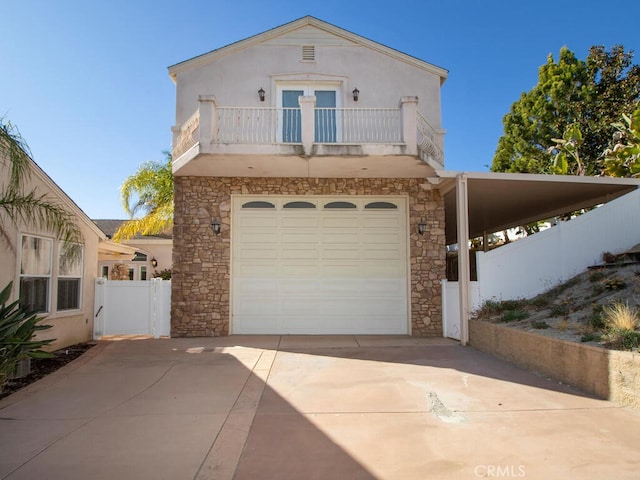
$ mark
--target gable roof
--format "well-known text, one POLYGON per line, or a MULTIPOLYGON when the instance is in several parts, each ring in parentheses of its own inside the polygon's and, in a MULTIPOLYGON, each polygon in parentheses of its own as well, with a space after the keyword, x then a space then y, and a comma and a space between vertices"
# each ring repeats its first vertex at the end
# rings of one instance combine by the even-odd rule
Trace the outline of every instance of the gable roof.
POLYGON ((170 75, 175 84, 178 73, 199 66, 207 64, 219 58, 284 35, 296 30, 309 26, 315 27, 320 30, 373 50, 409 64, 440 77, 440 86, 444 83, 448 74, 447 70, 371 40, 311 16, 306 16, 291 22, 203 54, 173 65, 168 68, 170 75))
MULTIPOLYGON (((128 220, 116 219, 93 219, 93 223, 107 236, 107 238, 111 239, 116 231, 124 223, 128 220)), ((137 235, 132 239, 160 240, 172 239, 172 232, 166 232, 161 234, 151 235, 137 235)))

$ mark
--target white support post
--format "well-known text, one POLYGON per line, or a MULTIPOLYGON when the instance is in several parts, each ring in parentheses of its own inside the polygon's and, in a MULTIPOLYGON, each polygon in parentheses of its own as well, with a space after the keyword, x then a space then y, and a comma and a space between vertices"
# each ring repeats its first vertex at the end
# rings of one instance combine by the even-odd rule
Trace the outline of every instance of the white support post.
POLYGON ((211 95, 201 95, 198 97, 199 107, 199 140, 200 145, 205 147, 209 145, 217 139, 216 114, 216 107, 217 105, 215 96, 211 95))
POLYGON ((461 345, 466 346, 469 342, 470 294, 470 269, 469 244, 469 238, 468 189, 467 174, 461 173, 456 176, 457 231, 458 255, 458 277, 459 291, 460 337, 461 345))
POLYGON ((299 103, 301 111, 301 138, 305 155, 311 155, 313 146, 315 139, 315 116, 316 96, 299 96, 299 103))
POLYGON ((418 96, 405 96, 401 98, 400 104, 402 124, 402 138, 408 155, 417 155, 418 151, 417 142, 417 112, 418 96))
POLYGON ((181 126, 176 125, 171 127, 172 135, 172 151, 175 151, 178 142, 181 134, 181 126))

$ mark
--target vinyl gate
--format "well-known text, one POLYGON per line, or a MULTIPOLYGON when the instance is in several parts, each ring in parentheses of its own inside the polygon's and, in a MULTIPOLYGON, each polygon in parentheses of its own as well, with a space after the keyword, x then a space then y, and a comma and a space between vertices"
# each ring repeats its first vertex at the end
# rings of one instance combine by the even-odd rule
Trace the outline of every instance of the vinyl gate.
POLYGON ((95 282, 94 327, 94 339, 109 335, 148 335, 156 338, 170 335, 171 280, 165 281, 158 279, 153 279, 149 281, 111 281, 99 277, 95 282))

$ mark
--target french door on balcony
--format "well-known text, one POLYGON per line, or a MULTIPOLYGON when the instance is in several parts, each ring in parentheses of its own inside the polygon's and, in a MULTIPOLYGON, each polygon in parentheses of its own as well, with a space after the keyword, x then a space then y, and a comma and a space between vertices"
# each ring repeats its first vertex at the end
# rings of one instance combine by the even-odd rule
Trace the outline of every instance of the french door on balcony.
POLYGON ((282 141, 286 143, 299 143, 302 141, 301 134, 301 115, 298 97, 306 95, 314 95, 316 98, 316 108, 314 117, 315 123, 315 142, 320 143, 335 143, 337 140, 336 116, 337 98, 337 89, 305 87, 302 89, 283 89, 281 98, 283 110, 282 133, 282 141))

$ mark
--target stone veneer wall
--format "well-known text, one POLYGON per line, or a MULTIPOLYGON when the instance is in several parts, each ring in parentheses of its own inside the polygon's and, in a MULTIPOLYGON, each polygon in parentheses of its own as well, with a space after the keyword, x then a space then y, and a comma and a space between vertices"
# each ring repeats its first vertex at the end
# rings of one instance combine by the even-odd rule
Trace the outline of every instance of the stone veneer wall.
POLYGON ((440 280, 444 278, 446 266, 445 255, 444 202, 437 190, 423 190, 424 179, 319 179, 297 178, 244 178, 176 176, 175 183, 174 238, 172 283, 171 336, 223 336, 229 334, 230 311, 231 194, 328 195, 408 195, 410 220, 411 316, 411 333, 415 336, 442 336, 442 313, 440 280), (213 217, 221 218, 222 231, 219 237, 213 234, 210 224, 213 217), (417 235, 417 226, 421 219, 426 219, 427 230, 424 236, 417 235))

